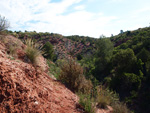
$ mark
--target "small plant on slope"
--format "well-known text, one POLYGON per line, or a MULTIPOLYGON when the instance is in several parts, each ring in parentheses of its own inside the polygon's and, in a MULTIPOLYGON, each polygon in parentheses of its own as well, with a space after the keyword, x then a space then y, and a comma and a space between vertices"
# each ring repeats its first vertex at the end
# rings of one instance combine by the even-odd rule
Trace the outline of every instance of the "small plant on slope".
POLYGON ((92 86, 92 84, 90 80, 87 80, 83 74, 83 69, 80 64, 79 64, 75 61, 72 59, 70 59, 66 61, 62 64, 61 69, 61 71, 60 75, 58 79, 62 81, 68 88, 74 92, 79 92, 79 91, 83 93, 90 93, 92 86))
POLYGON ((26 41, 25 39, 25 43, 27 46, 25 50, 25 52, 31 63, 33 63, 35 65, 39 64, 38 63, 37 59, 39 55, 40 56, 42 53, 43 52, 39 49, 40 47, 38 44, 34 43, 35 42, 31 39, 27 39, 26 41))
POLYGON ((127 108, 126 104, 124 104, 120 102, 117 103, 112 106, 113 108, 113 113, 134 113, 132 112, 127 108))
POLYGON ((80 96, 79 103, 79 104, 83 106, 86 112, 91 113, 95 113, 95 107, 93 99, 91 98, 90 94, 88 94, 78 93, 79 98, 80 96))

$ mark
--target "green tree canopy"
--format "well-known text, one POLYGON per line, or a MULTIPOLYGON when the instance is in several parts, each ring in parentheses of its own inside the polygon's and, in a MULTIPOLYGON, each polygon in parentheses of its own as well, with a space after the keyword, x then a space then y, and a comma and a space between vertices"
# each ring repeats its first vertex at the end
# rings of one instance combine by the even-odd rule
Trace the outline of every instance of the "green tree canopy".
POLYGON ((109 40, 111 39, 104 38, 100 38, 97 43, 97 45, 96 45, 98 50, 97 51, 96 57, 95 66, 94 74, 97 79, 101 81, 106 76, 109 71, 109 66, 111 66, 107 64, 109 64, 112 57, 113 51, 113 43, 109 40))
POLYGON ((120 94, 121 98, 123 98, 135 95, 137 91, 138 91, 141 86, 141 82, 143 78, 142 68, 143 62, 141 60, 137 60, 136 56, 134 54, 133 50, 128 48, 129 49, 121 50, 120 50, 113 56, 112 61, 113 64, 112 79, 110 86, 113 90, 114 89, 120 94), (133 93, 134 91, 134 95, 133 93))
POLYGON ((137 58, 142 60, 144 63, 143 67, 143 71, 144 75, 148 75, 148 73, 150 70, 150 52, 144 48, 137 54, 137 58))
POLYGON ((144 62, 148 62, 146 61, 150 60, 150 52, 144 48, 137 54, 137 58, 142 60, 144 62))
POLYGON ((54 49, 53 51, 53 46, 50 42, 46 42, 44 46, 43 47, 43 48, 45 52, 44 57, 48 59, 51 59, 52 61, 54 54, 53 56, 54 49))
POLYGON ((133 68, 137 61, 137 59, 135 55, 134 54, 133 50, 128 48, 129 49, 124 50, 120 50, 113 56, 112 61, 113 65, 115 68, 117 73, 119 74, 123 72, 133 72, 133 68))

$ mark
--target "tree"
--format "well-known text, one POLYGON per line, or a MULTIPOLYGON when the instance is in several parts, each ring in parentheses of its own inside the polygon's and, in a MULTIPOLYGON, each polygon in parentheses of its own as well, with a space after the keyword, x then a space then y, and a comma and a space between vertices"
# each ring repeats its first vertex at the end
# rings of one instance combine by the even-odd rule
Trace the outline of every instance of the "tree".
POLYGON ((110 65, 109 64, 113 54, 113 43, 109 40, 111 39, 104 38, 100 38, 97 43, 97 49, 98 49, 96 54, 96 58, 95 65, 94 75, 99 81, 103 80, 106 75, 108 75, 105 73, 109 73, 109 69, 110 65))
POLYGON ((74 92, 76 92, 80 91, 80 92, 89 94, 91 91, 93 85, 92 85, 91 81, 86 79, 84 75, 84 71, 81 65, 76 62, 76 61, 72 59, 67 59, 69 60, 64 61, 61 66, 61 71, 60 75, 58 79, 62 81, 68 88, 74 92))
POLYGON ((114 76, 111 80, 110 83, 110 88, 111 88, 117 92, 118 93, 119 93, 121 99, 125 99, 125 98, 127 99, 129 97, 138 96, 136 95, 141 86, 141 83, 143 78, 143 74, 140 70, 140 75, 139 75, 132 73, 125 73, 125 72, 119 75, 114 76))
POLYGON ((137 94, 137 92, 141 86, 141 82, 143 78, 143 74, 141 70, 143 63, 141 60, 137 60, 136 56, 134 54, 133 50, 128 48, 128 49, 118 51, 113 57, 112 60, 113 67, 112 76, 110 84, 110 87, 116 91, 116 92, 120 94, 121 99, 124 99, 126 97, 130 97, 136 94, 137 94))
POLYGON ((53 54, 54 50, 53 52, 53 47, 51 43, 50 42, 46 42, 44 46, 43 47, 43 48, 45 52, 44 57, 48 59, 51 59, 52 60, 54 55, 53 54))
POLYGON ((137 58, 142 60, 144 63, 150 60, 150 52, 144 48, 137 54, 137 58))
POLYGON ((143 67, 143 69, 144 73, 143 71, 144 75, 147 75, 147 71, 149 70, 149 66, 150 56, 150 52, 144 48, 137 54, 137 58, 142 60, 144 64, 143 67))
POLYGON ((8 29, 9 27, 9 23, 6 19, 4 16, 3 18, 0 14, 0 32, 1 32, 8 29))
POLYGON ((119 50, 113 57, 112 59, 113 67, 115 67, 116 72, 118 75, 124 73, 125 72, 129 73, 134 71, 134 69, 132 68, 134 68, 137 61, 137 59, 135 55, 134 54, 133 50, 128 48, 128 49, 123 50, 119 50))

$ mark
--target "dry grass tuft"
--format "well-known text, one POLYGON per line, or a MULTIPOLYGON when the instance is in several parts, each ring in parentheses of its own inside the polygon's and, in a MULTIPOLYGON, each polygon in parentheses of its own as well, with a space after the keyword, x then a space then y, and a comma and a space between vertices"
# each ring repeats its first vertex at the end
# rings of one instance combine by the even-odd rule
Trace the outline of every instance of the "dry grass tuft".
POLYGON ((35 43, 32 39, 29 39, 25 40, 25 43, 27 46, 25 50, 25 52, 31 63, 35 64, 33 65, 38 65, 38 60, 37 59, 42 53, 41 48, 40 50, 40 45, 35 43))
POLYGON ((126 104, 124 104, 120 102, 118 103, 117 103, 112 106, 113 108, 113 113, 133 113, 127 108, 126 104))

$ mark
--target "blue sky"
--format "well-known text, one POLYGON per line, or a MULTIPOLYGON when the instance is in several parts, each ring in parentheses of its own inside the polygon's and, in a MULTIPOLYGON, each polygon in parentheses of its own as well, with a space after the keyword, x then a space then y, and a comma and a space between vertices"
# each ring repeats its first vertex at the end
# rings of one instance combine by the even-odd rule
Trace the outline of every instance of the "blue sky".
POLYGON ((150 0, 29 0, 0 0, 0 15, 6 17, 10 23, 11 27, 8 29, 19 31, 19 30, 24 31, 24 30, 42 32, 49 32, 58 33, 64 35, 81 35, 94 37, 99 38, 102 34, 106 36, 111 36, 111 34, 117 35, 122 28, 123 31, 132 30, 138 29, 138 28, 150 26, 150 0))

